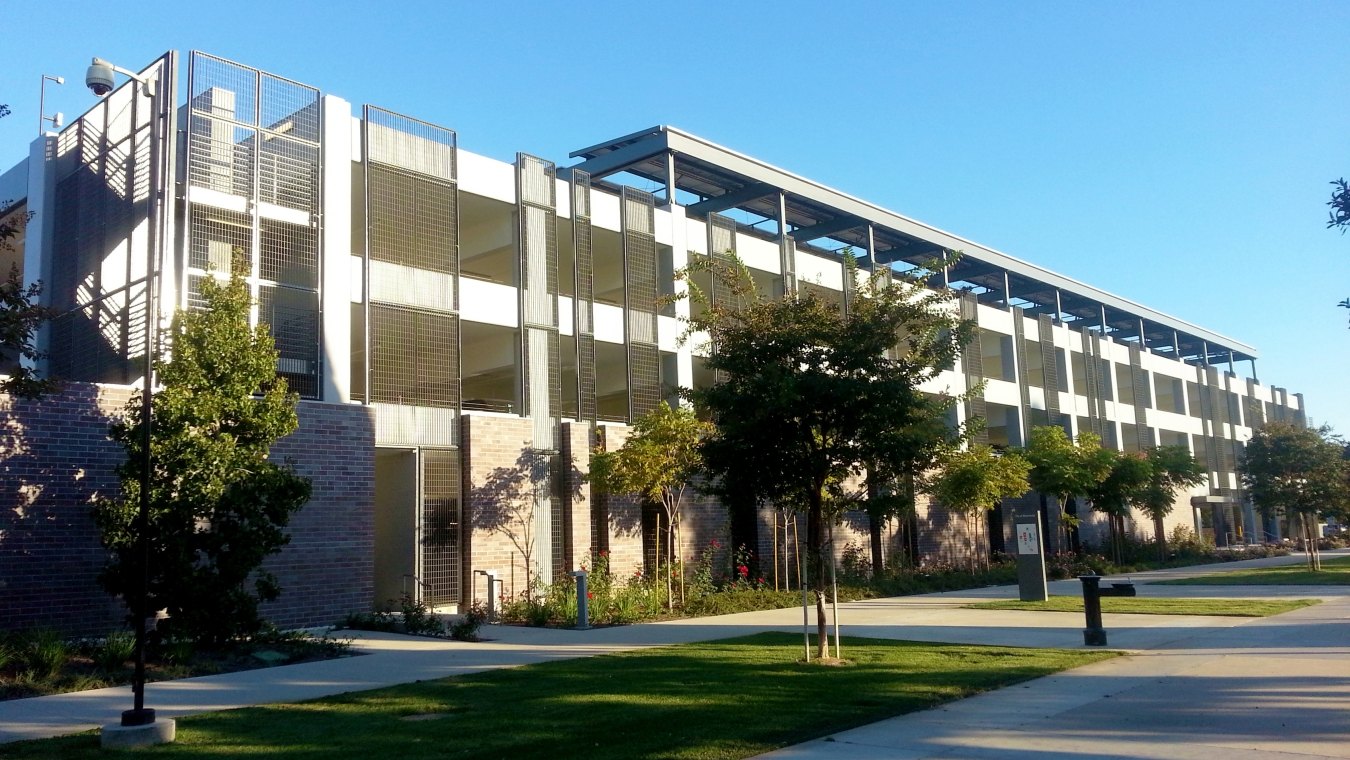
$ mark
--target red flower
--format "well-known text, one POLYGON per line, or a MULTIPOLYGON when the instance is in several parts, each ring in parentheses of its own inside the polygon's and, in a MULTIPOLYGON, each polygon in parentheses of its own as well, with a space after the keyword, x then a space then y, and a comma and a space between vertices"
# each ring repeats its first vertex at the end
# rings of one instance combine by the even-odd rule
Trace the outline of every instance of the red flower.
POLYGON ((721 547, 720 542, 716 539, 712 539, 710 542, 710 546, 715 549, 721 547))
POLYGON ((736 569, 741 578, 748 578, 749 570, 748 566, 744 565, 738 565, 736 569))
POLYGON ((594 596, 593 592, 589 591, 587 591, 586 596, 588 600, 593 600, 594 596))

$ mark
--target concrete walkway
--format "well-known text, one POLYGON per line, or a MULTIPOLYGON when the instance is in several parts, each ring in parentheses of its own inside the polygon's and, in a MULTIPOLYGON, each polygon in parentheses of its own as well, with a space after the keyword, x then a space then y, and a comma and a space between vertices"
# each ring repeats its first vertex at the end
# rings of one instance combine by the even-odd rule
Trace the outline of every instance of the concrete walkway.
MULTIPOLYGON (((1350 757, 1350 711, 1343 709, 1350 691, 1350 587, 1214 587, 1146 585, 1152 581, 1241 567, 1298 563, 1300 556, 1135 575, 1142 596, 1253 598, 1322 598, 1321 605, 1265 619, 1107 614, 1111 646, 1132 651, 1131 655, 777 751, 772 758, 1132 757, 1350 757)), ((469 643, 360 632, 354 646, 366 656, 150 684, 146 702, 166 718, 272 702, 286 702, 489 669, 645 647, 729 637, 765 630, 801 630, 801 610, 770 611, 580 631, 492 626, 482 631, 491 641, 469 643)), ((1017 597, 1013 586, 841 604, 845 635, 951 642, 1082 648, 1081 614, 960 609, 960 605, 978 599, 1017 597)), ((132 701, 128 686, 0 703, 0 743, 78 732, 116 721, 132 701)), ((1077 581, 1051 583, 1051 593, 1078 593, 1077 581)))

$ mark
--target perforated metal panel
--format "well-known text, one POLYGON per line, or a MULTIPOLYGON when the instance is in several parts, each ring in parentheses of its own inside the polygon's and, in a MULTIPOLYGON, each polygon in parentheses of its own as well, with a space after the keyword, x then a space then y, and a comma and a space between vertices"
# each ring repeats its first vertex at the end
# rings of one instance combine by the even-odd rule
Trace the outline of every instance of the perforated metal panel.
POLYGON ((1091 432, 1105 439, 1106 427, 1105 409, 1106 397, 1104 385, 1110 381, 1108 372, 1103 369, 1109 369, 1109 363, 1103 359, 1100 341, 1098 337, 1085 330, 1081 333, 1088 406, 1088 416, 1091 432))
POLYGON ((659 295, 657 280, 658 265, 654 232, 654 196, 625 186, 621 193, 623 250, 625 285, 626 340, 628 355, 629 418, 630 422, 654 409, 662 399, 660 380, 660 359, 657 344, 657 300, 659 295))
POLYGON ((420 570, 424 602, 432 606, 458 603, 461 599, 462 569, 461 565, 463 517, 462 513, 460 451, 454 450, 421 449, 421 555, 420 570))
POLYGON ((590 176, 586 172, 573 170, 571 179, 573 248, 575 257, 574 333, 577 339, 577 358, 576 363, 579 419, 595 422, 597 415, 596 383, 595 368, 593 253, 591 217, 591 199, 590 176))
POLYGON ((322 323, 319 314, 320 248, 322 234, 320 208, 322 159, 320 94, 317 89, 195 51, 189 67, 186 239, 189 266, 184 278, 183 305, 197 303, 200 278, 207 272, 244 275, 250 280, 258 322, 268 325, 279 349, 278 372, 300 396, 314 398, 320 394, 322 323))

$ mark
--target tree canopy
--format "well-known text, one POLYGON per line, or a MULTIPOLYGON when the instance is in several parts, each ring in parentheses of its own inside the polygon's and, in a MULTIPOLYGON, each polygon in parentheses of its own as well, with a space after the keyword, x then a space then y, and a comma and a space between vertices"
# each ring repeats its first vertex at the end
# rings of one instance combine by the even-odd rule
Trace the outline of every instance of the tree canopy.
POLYGON ((1181 445, 1153 447, 1145 453, 1150 467, 1149 479, 1138 506, 1153 519, 1155 540, 1158 546, 1160 559, 1166 559, 1166 537, 1163 522, 1167 515, 1173 510, 1177 494, 1182 489, 1197 486, 1206 482, 1208 474, 1205 468, 1191 453, 1188 447, 1181 445))
MULTIPOLYGON (((249 328, 249 286, 237 276, 226 285, 209 276, 201 279, 202 309, 177 314, 169 359, 156 364, 163 388, 153 396, 149 513, 144 535, 150 546, 148 610, 168 609, 171 630, 199 640, 218 641, 255 632, 261 624, 258 603, 276 598, 280 590, 274 575, 260 569, 261 562, 290 541, 285 529, 291 516, 310 498, 310 481, 267 459, 273 442, 297 429, 296 397, 276 374, 277 353, 266 325, 249 328)), ((111 556, 102 578, 109 592, 134 598, 143 574, 137 516, 144 465, 141 397, 130 401, 122 419, 113 424, 109 436, 124 446, 129 459, 118 467, 123 498, 100 502, 94 517, 111 556)))
POLYGON ((1015 449, 1000 453, 985 445, 976 445, 967 450, 954 452, 945 459, 940 471, 929 488, 930 493, 944 506, 965 516, 968 522, 967 531, 969 558, 973 570, 977 562, 975 542, 978 535, 979 517, 995 507, 1003 499, 1020 497, 1030 489, 1028 476, 1032 465, 1015 449))
POLYGON ((1321 518, 1334 515, 1345 518, 1350 499, 1350 490, 1347 486, 1347 464, 1343 456, 1343 444, 1333 437, 1329 428, 1306 428, 1277 420, 1258 429, 1247 443, 1240 476, 1253 503, 1265 516, 1288 516, 1292 529, 1297 522, 1308 548, 1310 565, 1315 569, 1321 568, 1315 550, 1315 524, 1321 518))
POLYGON ((1032 488, 1043 494, 1053 495, 1058 499, 1063 521, 1071 528, 1077 524, 1077 518, 1066 510, 1073 496, 1086 495, 1110 474, 1113 452, 1102 447, 1100 437, 1089 431, 1080 431, 1076 441, 1070 439, 1067 433, 1060 426, 1042 426, 1031 429, 1029 444, 1024 452, 1032 467, 1029 478, 1032 488))
POLYGON ((743 503, 773 502, 803 512, 807 518, 807 552, 816 600, 820 652, 825 654, 825 546, 827 484, 861 479, 869 467, 897 473, 917 457, 913 447, 941 448, 950 444, 947 439, 909 441, 910 450, 894 446, 896 431, 931 420, 949 400, 930 397, 919 388, 952 363, 974 328, 953 315, 952 293, 929 290, 921 284, 923 273, 890 281, 881 276, 869 278, 847 309, 812 293, 791 293, 781 298, 761 298, 735 258, 726 263, 708 258, 694 264, 712 270, 720 298, 707 300, 694 288, 692 295, 702 306, 689 321, 687 335, 707 334, 708 366, 718 379, 713 385, 688 391, 689 398, 713 417, 717 427, 700 446, 713 488, 739 494, 743 503))
MULTIPOLYGON (((668 601, 673 604, 671 580, 674 564, 673 552, 680 542, 680 521, 686 493, 703 465, 699 447, 703 438, 711 432, 711 425, 699 419, 691 408, 671 408, 664 400, 654 409, 634 422, 632 433, 618 451, 598 452, 592 456, 590 479, 604 493, 637 493, 662 507, 672 536, 666 547, 668 601)), ((681 595, 684 580, 681 575, 681 595)))

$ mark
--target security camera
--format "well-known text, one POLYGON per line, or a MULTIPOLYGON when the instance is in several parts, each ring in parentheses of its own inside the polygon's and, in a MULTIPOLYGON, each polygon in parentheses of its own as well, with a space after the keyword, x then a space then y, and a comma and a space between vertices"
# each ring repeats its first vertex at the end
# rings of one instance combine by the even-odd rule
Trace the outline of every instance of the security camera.
POLYGON ((114 67, 103 60, 95 58, 87 70, 86 77, 86 84, 96 97, 102 97, 108 94, 114 87, 114 67))

